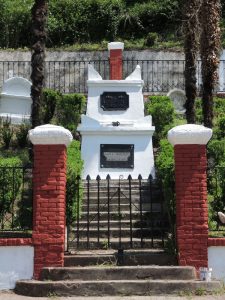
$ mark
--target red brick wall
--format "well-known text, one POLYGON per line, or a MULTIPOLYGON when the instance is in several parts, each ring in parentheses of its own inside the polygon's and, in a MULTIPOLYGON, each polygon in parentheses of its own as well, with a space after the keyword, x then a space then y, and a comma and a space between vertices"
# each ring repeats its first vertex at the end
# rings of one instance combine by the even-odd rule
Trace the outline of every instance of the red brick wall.
POLYGON ((200 267, 207 267, 208 263, 207 245, 208 243, 208 219, 207 196, 207 183, 206 168, 207 164, 206 151, 206 145, 175 145, 175 165, 176 187, 176 202, 177 224, 177 233, 178 259, 179 265, 185 266, 187 265, 194 266, 198 269, 200 267))
POLYGON ((35 247, 34 254, 34 274, 35 280, 39 278, 42 267, 55 266, 63 266, 64 262, 65 212, 65 200, 66 178, 66 147, 63 145, 34 145, 34 152, 33 189, 33 206, 34 210, 33 229, 33 243, 35 247))
POLYGON ((225 246, 225 238, 209 238, 208 240, 208 244, 209 248, 211 246, 225 246))
POLYGON ((110 51, 110 80, 122 80, 122 49, 113 49, 111 50, 110 51))
POLYGON ((0 246, 31 246, 33 245, 32 238, 0 238, 0 246))

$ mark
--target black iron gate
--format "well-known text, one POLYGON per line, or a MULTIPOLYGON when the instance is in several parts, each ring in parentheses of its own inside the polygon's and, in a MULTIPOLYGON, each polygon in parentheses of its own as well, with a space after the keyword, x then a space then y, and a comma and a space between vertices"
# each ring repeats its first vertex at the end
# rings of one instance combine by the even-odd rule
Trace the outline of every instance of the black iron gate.
POLYGON ((106 179, 101 179, 99 175, 94 181, 88 175, 85 181, 77 178, 77 186, 78 194, 76 206, 76 220, 68 229, 68 244, 69 250, 78 249, 107 249, 111 248, 116 249, 141 248, 159 248, 163 247, 169 231, 167 211, 162 192, 159 182, 151 177, 150 175, 148 179, 142 179, 141 175, 137 179, 133 179, 130 175, 127 180, 120 176, 119 180, 111 179, 109 174, 106 179))

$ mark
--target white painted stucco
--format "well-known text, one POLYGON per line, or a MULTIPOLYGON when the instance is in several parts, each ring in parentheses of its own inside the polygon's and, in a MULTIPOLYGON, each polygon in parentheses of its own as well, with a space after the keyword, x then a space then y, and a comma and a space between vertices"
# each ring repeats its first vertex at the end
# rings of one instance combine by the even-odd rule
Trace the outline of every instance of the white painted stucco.
POLYGON ((134 179, 140 175, 144 178, 148 178, 151 173, 154 177, 154 161, 152 143, 152 137, 155 128, 152 124, 151 116, 144 117, 144 104, 142 91, 143 81, 141 78, 141 71, 139 66, 124 80, 103 80, 96 70, 91 66, 89 66, 88 73, 88 93, 87 110, 86 115, 82 115, 81 122, 77 129, 82 134, 81 153, 84 163, 84 168, 82 176, 84 179, 88 174, 93 180, 98 175, 104 179, 109 173, 112 179, 118 179, 122 174, 126 179, 130 173, 134 179), (104 168, 100 166, 100 150, 101 144, 123 144, 134 145, 134 164, 133 168, 104 168), (100 105, 100 96, 105 92, 125 92, 129 97, 129 107, 125 110, 103 110, 100 105), (119 122, 119 126, 113 126, 112 122, 119 122))
POLYGON ((123 50, 124 48, 124 43, 122 42, 112 42, 108 43, 108 50, 120 49, 123 50))
POLYGON ((133 178, 137 178, 140 173, 143 178, 147 178, 150 174, 154 175, 154 161, 152 145, 152 135, 154 130, 150 128, 138 127, 140 128, 134 127, 132 128, 129 126, 122 129, 118 127, 114 128, 107 126, 103 129, 100 125, 99 128, 96 127, 86 131, 87 132, 82 131, 82 144, 81 148, 82 158, 84 161, 84 165, 83 178, 86 178, 87 175, 90 175, 92 179, 95 179, 98 174, 101 178, 105 178, 109 173, 112 179, 118 179, 120 175, 123 175, 126 179, 130 173, 133 178), (100 168, 100 144, 134 144, 134 168, 123 169, 109 168, 100 168))
POLYGON ((208 248, 208 264, 209 268, 212 268, 212 278, 225 281, 225 246, 212 246, 208 248))
POLYGON ((11 289, 15 288, 15 284, 17 280, 27 279, 31 279, 33 277, 34 255, 34 248, 31 246, 1 246, 0 249, 0 290, 11 289))
POLYGON ((4 82, 0 99, 0 116, 4 118, 8 116, 13 124, 19 124, 25 121, 29 121, 30 118, 32 101, 30 96, 31 90, 31 83, 27 79, 19 77, 14 77, 9 79, 4 82))
POLYGON ((191 124, 187 124, 183 125, 177 126, 168 131, 168 139, 169 141, 172 145, 191 144, 206 145, 211 138, 212 136, 212 129, 205 127, 201 125, 191 124))
POLYGON ((38 126, 31 130, 29 130, 29 132, 28 136, 30 141, 35 145, 54 145, 61 144, 68 146, 71 142, 73 138, 71 132, 63 127, 49 124, 44 125, 38 126))
POLYGON ((144 117, 144 105, 142 91, 143 86, 144 82, 140 78, 139 67, 132 75, 132 79, 118 80, 104 80, 100 79, 99 80, 100 76, 97 71, 93 70, 93 67, 89 67, 89 71, 88 72, 89 78, 87 82, 88 88, 88 95, 87 110, 86 115, 97 120, 106 120, 110 122, 114 121, 127 120, 132 120, 139 119, 144 117), (105 91, 110 92, 126 92, 129 96, 129 109, 122 111, 104 111, 100 106, 100 97, 105 91))

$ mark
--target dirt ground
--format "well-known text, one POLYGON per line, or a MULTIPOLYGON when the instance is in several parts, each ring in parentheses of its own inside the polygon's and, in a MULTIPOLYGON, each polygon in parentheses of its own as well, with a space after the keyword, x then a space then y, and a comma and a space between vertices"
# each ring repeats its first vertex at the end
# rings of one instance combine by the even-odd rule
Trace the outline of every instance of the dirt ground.
POLYGON ((180 297, 182 296, 173 296, 169 295, 161 296, 139 296, 119 297, 121 296, 115 297, 108 297, 110 296, 104 297, 58 297, 54 296, 45 298, 46 297, 29 297, 17 295, 15 294, 11 291, 0 291, 0 300, 29 300, 33 299, 40 300, 51 300, 49 299, 56 300, 186 300, 184 299, 192 300, 190 299, 197 300, 225 300, 225 294, 223 295, 214 295, 216 296, 209 295, 197 296, 187 295, 180 297))

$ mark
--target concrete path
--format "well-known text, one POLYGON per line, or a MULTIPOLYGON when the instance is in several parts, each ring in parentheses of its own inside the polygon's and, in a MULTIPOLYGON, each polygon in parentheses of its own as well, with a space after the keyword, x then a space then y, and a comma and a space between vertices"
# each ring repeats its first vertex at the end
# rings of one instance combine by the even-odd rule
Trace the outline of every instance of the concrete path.
POLYGON ((206 295, 202 296, 190 296, 192 295, 180 297, 181 296, 140 296, 120 297, 121 296, 115 297, 59 297, 53 296, 53 295, 46 298, 44 297, 28 297, 17 295, 10 291, 0 291, 0 300, 32 300, 30 299, 37 300, 51 300, 49 299, 56 300, 186 300, 184 299, 191 300, 225 300, 225 294, 223 295, 207 296, 206 295))

